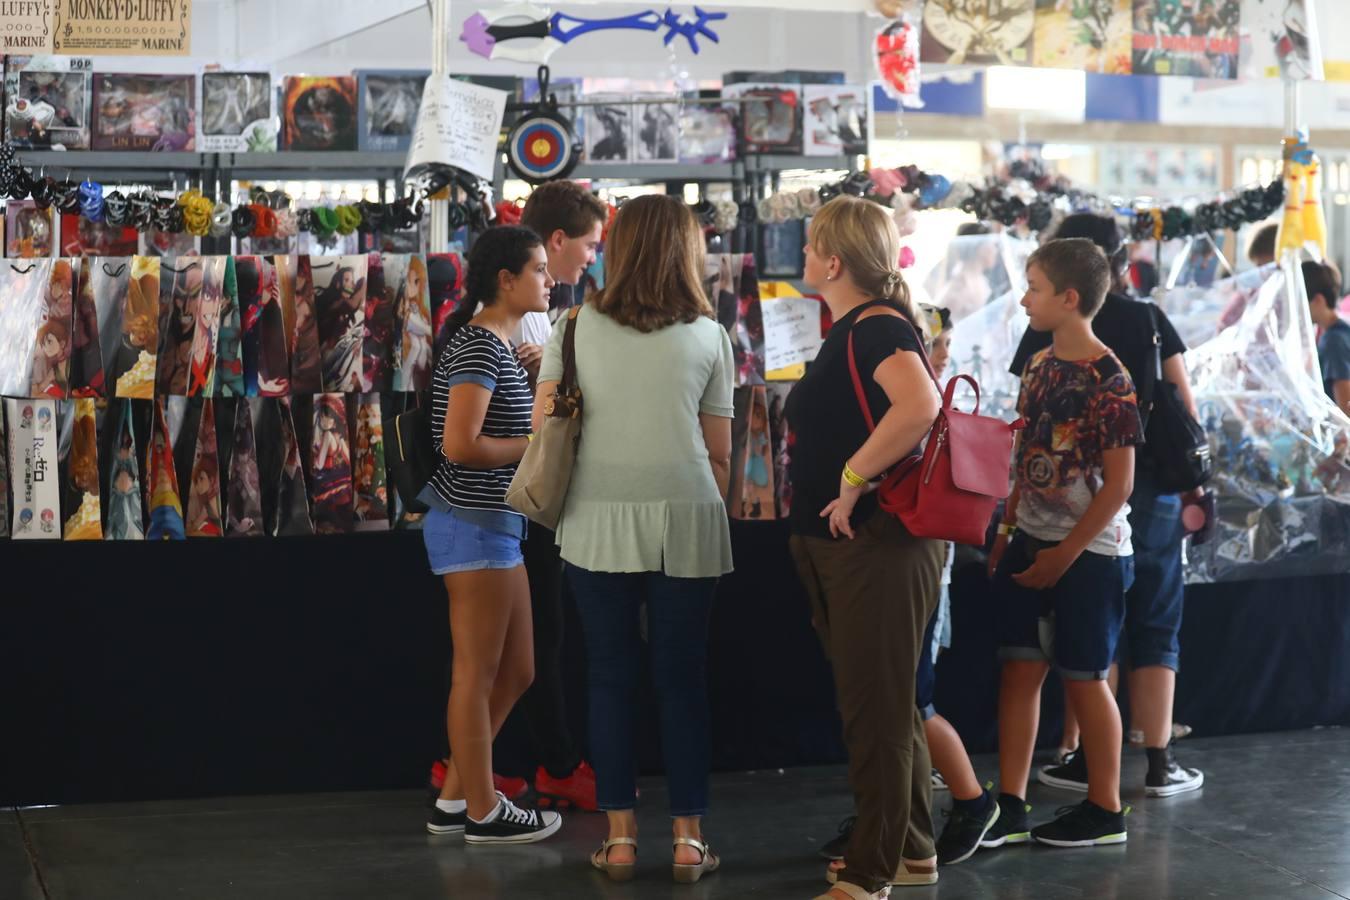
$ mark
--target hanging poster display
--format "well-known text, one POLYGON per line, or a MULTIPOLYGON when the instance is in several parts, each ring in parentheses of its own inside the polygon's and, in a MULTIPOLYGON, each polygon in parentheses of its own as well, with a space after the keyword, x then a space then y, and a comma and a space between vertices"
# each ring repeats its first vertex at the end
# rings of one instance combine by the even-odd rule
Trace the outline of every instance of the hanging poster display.
POLYGON ((402 255, 386 254, 383 259, 385 278, 385 291, 393 293, 396 319, 396 337, 394 349, 394 368, 392 389, 396 392, 419 391, 429 388, 432 360, 432 333, 429 285, 425 259, 420 255, 402 255))
POLYGON ((1155 0, 1133 0, 1133 73, 1137 75, 1172 75, 1219 79, 1236 78, 1240 44, 1239 27, 1241 0, 1211 0, 1205 3, 1159 2, 1155 0))
POLYGON ((322 366, 317 319, 315 312, 315 291, 310 256, 302 255, 297 258, 294 280, 295 321, 291 351, 291 389, 298 394, 320 393, 323 389, 322 366))
POLYGON ((394 283, 386 283, 383 255, 373 252, 367 256, 367 282, 364 333, 362 348, 362 391, 388 392, 391 388, 392 380, 391 350, 396 329, 396 307, 393 294, 394 283))
POLYGON ((231 258, 222 256, 206 257, 203 264, 203 280, 190 359, 189 382, 187 395, 191 397, 206 396, 215 396, 219 393, 216 385, 217 356, 220 334, 220 317, 225 289, 225 274, 231 258))
POLYGON ((1033 64, 1039 67, 1075 69, 1100 74, 1131 74, 1133 65, 1132 48, 1132 0, 1036 0, 1033 64))
POLYGON ((311 464, 315 531, 320 534, 344 533, 352 531, 353 519, 353 490, 351 457, 345 399, 342 394, 326 393, 315 396, 311 464))
POLYGON ((362 350, 364 337, 367 260, 365 254, 339 257, 310 257, 309 261, 314 287, 315 309, 321 358, 323 391, 327 392, 362 391, 362 350))
POLYGON ((215 382, 216 394, 223 397, 241 397, 245 395, 242 342, 243 338, 243 323, 240 308, 237 274, 238 259, 227 256, 220 303, 215 382))
POLYGON ((1035 18, 1035 0, 928 0, 924 5, 921 58, 924 63, 1031 65, 1035 18))
POLYGON ((138 3, 74 2, 61 0, 50 5, 54 8, 52 53, 61 54, 156 56, 185 56, 191 53, 192 0, 158 0, 138 3))
POLYGON ((749 416, 746 437, 744 470, 741 485, 740 505, 738 518, 745 520, 768 520, 776 518, 776 497, 774 487, 774 465, 768 405, 766 388, 762 385, 750 388, 749 416))
POLYGON ((62 538, 67 541, 90 540, 103 540, 100 499, 100 489, 95 400, 86 398, 73 401, 73 418, 70 449, 67 465, 67 501, 64 505, 66 510, 74 510, 65 521, 62 538))
POLYGON ((113 305, 106 293, 104 308, 99 310, 92 276, 100 260, 91 257, 80 262, 76 272, 77 286, 75 293, 70 383, 71 396, 78 398, 101 398, 107 396, 100 332, 100 321, 110 321, 113 305))
POLYGON ((255 410, 260 409, 261 399, 242 398, 237 401, 228 484, 226 531, 227 537, 253 537, 263 535, 263 514, 260 476, 253 424, 255 410))
POLYGON ((144 515, 132 415, 132 403, 123 401, 117 414, 117 429, 111 447, 112 458, 109 469, 109 505, 105 535, 105 540, 144 540, 144 515))
POLYGON ((7 260, 0 264, 0 395, 15 397, 27 396, 30 391, 37 332, 42 322, 52 264, 52 259, 37 260, 7 260))
POLYGON ((56 425, 56 401, 48 399, 5 399, 6 417, 9 424, 9 464, 14 499, 10 532, 13 540, 59 540, 60 489, 58 475, 58 437, 56 425))
POLYGON ((282 398, 276 403, 280 414, 281 458, 282 463, 279 479, 275 487, 277 493, 276 518, 268 532, 275 536, 314 535, 315 529, 311 514, 293 409, 290 398, 282 398))
POLYGON ((204 277, 202 259, 190 257, 163 260, 160 264, 161 278, 159 282, 160 296, 161 337, 156 379, 156 395, 186 395, 204 277))
POLYGON ((357 401, 354 444, 353 485, 355 501, 355 530, 360 531, 387 530, 389 526, 389 511, 387 499, 387 480, 380 400, 378 394, 364 394, 357 401))
POLYGON ((152 429, 147 451, 147 482, 149 494, 149 525, 146 536, 147 540, 185 540, 183 509, 173 457, 173 443, 167 419, 165 398, 161 397, 154 401, 152 429))
MULTIPOLYGON (((161 316, 160 301, 160 258, 137 256, 131 258, 129 270, 126 274, 120 343, 117 349, 110 378, 115 386, 115 396, 128 399, 153 399, 156 379, 161 316)), ((117 294, 122 289, 119 282, 124 273, 112 263, 97 268, 112 281, 107 289, 117 294)))
POLYGON ((203 402, 195 447, 187 505, 186 533, 188 537, 221 537, 224 533, 221 511, 221 499, 219 453, 215 417, 214 402, 209 396, 203 402))
POLYGON ((44 309, 36 337, 29 396, 63 399, 69 395, 70 354, 73 342, 73 296, 75 285, 75 262, 65 258, 54 261, 44 294, 44 309))

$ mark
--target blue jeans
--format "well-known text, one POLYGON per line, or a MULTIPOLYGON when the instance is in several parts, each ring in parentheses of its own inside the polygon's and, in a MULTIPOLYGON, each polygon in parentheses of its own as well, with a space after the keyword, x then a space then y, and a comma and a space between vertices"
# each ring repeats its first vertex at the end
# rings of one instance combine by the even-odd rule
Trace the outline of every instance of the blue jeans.
POLYGON ((641 675, 640 609, 646 602, 651 666, 657 701, 672 817, 700 817, 707 812, 710 759, 709 712, 706 671, 707 635, 717 579, 679 579, 659 573, 604 573, 588 571, 568 564, 566 571, 579 611, 585 639, 588 665, 590 751, 597 782, 597 803, 600 810, 632 810, 636 802, 635 728, 641 675))
POLYGON ((1124 648, 1130 668, 1161 666, 1177 671, 1179 666, 1179 632, 1182 622, 1184 590, 1182 564, 1183 525, 1181 518, 1182 503, 1179 494, 1158 494, 1147 474, 1138 473, 1130 501, 1131 509, 1129 516, 1135 557, 1135 583, 1127 593, 1124 648))

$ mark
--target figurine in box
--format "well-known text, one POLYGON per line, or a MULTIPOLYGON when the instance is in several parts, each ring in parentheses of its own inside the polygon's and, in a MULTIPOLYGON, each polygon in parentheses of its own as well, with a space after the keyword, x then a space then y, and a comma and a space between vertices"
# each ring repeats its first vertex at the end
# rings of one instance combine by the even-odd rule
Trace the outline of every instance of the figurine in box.
POLYGON ((353 77, 327 77, 287 76, 285 83, 283 134, 284 148, 288 150, 357 150, 357 123, 356 83, 353 77))
POLYGON ((279 125, 275 112, 271 75, 265 72, 204 72, 201 78, 201 150, 205 152, 271 152, 276 151, 279 125))
POLYGON ((100 150, 164 151, 192 151, 195 147, 195 87, 192 75, 100 74, 94 78, 94 119, 93 148, 100 150))
POLYGON ((798 84, 771 84, 739 83, 723 86, 723 97, 741 100, 734 108, 739 110, 739 133, 744 152, 750 154, 800 155, 803 151, 802 85, 798 84))
POLYGON ((870 88, 858 85, 805 85, 804 90, 804 153, 809 156, 863 155, 868 152, 868 115, 870 88))
POLYGON ((87 150, 89 146, 90 75, 86 72, 68 72, 70 60, 60 57, 32 57, 10 56, 6 65, 4 127, 7 140, 19 149, 87 150))
POLYGON ((425 81, 429 73, 424 71, 374 70, 357 72, 359 92, 358 108, 360 127, 358 135, 359 149, 374 151, 402 151, 408 149, 416 122, 425 81))

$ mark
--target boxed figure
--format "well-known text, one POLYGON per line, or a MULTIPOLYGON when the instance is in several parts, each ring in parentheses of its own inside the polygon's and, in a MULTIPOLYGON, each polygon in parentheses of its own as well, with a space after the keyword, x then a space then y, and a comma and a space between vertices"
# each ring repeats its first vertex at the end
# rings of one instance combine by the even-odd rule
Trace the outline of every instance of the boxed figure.
POLYGON ((165 151, 191 151, 195 149, 195 80, 193 75, 160 75, 99 73, 94 76, 94 108, 92 146, 96 150, 165 151))

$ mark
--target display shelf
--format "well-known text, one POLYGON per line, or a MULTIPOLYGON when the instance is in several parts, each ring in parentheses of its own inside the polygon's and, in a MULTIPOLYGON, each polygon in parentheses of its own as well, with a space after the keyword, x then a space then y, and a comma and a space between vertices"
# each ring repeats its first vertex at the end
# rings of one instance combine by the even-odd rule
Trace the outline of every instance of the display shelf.
POLYGON ((640 182, 698 182, 733 181, 739 178, 738 163, 708 164, 632 163, 628 164, 581 164, 569 177, 573 179, 594 181, 609 180, 640 182))
POLYGON ((337 151, 282 151, 269 153, 219 153, 221 168, 239 171, 313 169, 319 171, 338 169, 345 171, 367 169, 386 175, 393 170, 402 171, 407 160, 407 153, 403 151, 384 152, 337 151))
POLYGON ((31 167, 43 167, 80 173, 90 170, 179 171, 211 168, 214 155, 192 152, 90 151, 40 151, 19 149, 16 153, 20 161, 31 167))
POLYGON ((766 173, 793 170, 827 170, 854 171, 857 166, 856 157, 849 156, 837 157, 799 156, 752 155, 745 158, 746 170, 752 173, 766 173))

